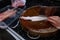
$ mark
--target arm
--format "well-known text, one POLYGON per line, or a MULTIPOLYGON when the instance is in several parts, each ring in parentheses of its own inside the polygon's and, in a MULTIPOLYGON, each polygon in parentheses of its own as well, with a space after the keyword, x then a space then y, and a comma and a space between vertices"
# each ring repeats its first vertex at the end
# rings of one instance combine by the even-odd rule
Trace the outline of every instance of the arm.
POLYGON ((16 10, 15 11, 12 9, 10 10, 8 10, 0 14, 0 21, 2 21, 15 14, 16 10))

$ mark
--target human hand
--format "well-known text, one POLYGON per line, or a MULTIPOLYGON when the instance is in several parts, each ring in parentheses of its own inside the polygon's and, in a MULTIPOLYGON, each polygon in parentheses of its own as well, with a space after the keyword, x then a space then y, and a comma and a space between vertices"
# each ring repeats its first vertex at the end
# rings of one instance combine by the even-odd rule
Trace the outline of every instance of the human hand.
POLYGON ((59 29, 60 29, 60 17, 58 16, 52 16, 48 18, 48 21, 50 21, 52 25, 59 29))
POLYGON ((14 0, 16 1, 12 2, 12 7, 16 7, 15 8, 19 6, 20 7, 24 6, 26 2, 26 0, 14 0))
POLYGON ((9 9, 5 11, 0 14, 0 29, 5 29, 9 26, 5 25, 5 23, 3 21, 8 18, 11 17, 16 14, 15 12, 17 11, 13 9, 9 9))
POLYGON ((7 11, 1 13, 0 16, 0 22, 10 17, 11 17, 16 14, 16 10, 10 9, 9 10, 5 10, 7 11))

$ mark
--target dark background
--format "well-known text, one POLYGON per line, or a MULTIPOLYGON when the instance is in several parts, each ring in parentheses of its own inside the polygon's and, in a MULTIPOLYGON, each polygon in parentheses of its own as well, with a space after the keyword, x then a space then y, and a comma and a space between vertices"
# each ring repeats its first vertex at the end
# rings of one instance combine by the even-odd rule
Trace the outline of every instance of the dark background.
POLYGON ((0 0, 0 9, 6 6, 11 4, 11 1, 9 0, 0 0))

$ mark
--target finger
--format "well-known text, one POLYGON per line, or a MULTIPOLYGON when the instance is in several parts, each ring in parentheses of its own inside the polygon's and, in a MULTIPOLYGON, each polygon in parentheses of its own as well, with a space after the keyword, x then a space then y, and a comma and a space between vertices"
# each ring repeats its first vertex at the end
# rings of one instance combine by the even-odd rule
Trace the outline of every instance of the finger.
POLYGON ((52 23, 52 25, 58 29, 60 29, 60 27, 55 24, 52 23))
POLYGON ((17 7, 17 2, 13 2, 15 3, 12 3, 12 7, 17 7))
POLYGON ((55 27, 58 29, 60 29, 60 27, 55 27))
POLYGON ((18 3, 17 2, 17 6, 24 6, 24 3, 20 3, 22 2, 18 3))
POLYGON ((52 19, 51 18, 57 19, 55 18, 57 18, 58 20, 59 16, 53 16, 48 18, 52 19))
POLYGON ((60 18, 58 17, 49 17, 51 18, 47 18, 56 22, 59 20, 60 20, 60 18))
POLYGON ((58 29, 60 29, 60 27, 56 24, 59 24, 52 20, 49 20, 53 26, 57 28, 58 29))
POLYGON ((53 20, 49 19, 48 20, 48 21, 54 24, 58 23, 57 22, 53 20))

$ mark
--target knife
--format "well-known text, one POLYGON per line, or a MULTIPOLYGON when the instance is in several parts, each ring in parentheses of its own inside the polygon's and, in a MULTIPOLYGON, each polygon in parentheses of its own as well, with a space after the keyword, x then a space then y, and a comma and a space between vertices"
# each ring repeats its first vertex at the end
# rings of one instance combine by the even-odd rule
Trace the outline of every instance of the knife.
POLYGON ((25 17, 23 16, 19 18, 26 20, 37 21, 47 20, 48 18, 46 16, 40 15, 38 16, 32 16, 31 17, 29 16, 25 17))

